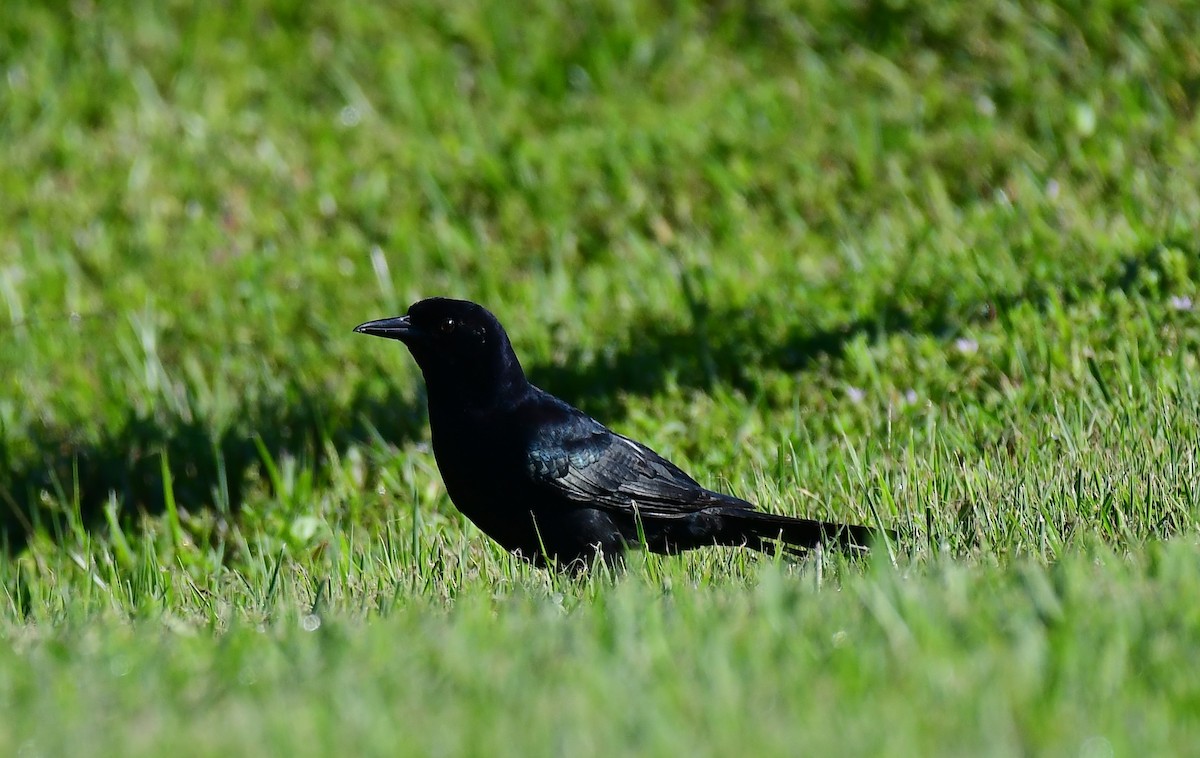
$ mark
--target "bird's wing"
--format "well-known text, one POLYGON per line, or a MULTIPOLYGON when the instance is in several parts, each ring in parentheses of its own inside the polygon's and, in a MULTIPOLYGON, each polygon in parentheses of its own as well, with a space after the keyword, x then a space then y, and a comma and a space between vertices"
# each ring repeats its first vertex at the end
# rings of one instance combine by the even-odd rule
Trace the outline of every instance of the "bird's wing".
POLYGON ((574 502, 587 503, 603 508, 667 518, 684 516, 706 507, 717 505, 732 505, 750 508, 749 504, 735 498, 706 490, 679 468, 644 445, 612 432, 589 417, 580 414, 569 423, 543 428, 529 447, 527 457, 528 471, 535 481, 574 502))

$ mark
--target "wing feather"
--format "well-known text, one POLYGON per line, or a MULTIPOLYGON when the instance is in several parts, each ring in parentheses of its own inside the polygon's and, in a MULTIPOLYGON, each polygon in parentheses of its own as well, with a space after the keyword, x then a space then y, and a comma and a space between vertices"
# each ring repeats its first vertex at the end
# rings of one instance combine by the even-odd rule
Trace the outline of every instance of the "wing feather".
POLYGON ((532 442, 527 459, 530 475, 543 485, 575 502, 592 504, 603 508, 668 518, 683 517, 703 508, 718 505, 751 506, 743 501, 707 490, 676 466, 646 446, 610 431, 594 420, 581 414, 569 425, 556 425, 532 442))

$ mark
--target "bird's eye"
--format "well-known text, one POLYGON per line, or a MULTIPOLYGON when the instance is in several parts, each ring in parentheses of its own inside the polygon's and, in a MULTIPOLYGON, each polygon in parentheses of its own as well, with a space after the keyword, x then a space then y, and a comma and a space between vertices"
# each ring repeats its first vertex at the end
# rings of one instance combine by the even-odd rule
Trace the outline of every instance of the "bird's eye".
POLYGON ((438 328, 440 334, 447 335, 455 331, 456 327, 458 326, 458 322, 452 318, 446 318, 439 323, 438 328))

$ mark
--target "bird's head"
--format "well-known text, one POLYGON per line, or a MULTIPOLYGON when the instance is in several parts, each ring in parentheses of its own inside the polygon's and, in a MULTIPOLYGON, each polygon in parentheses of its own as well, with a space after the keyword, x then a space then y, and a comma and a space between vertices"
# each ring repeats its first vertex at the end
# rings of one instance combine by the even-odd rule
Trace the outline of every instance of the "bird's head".
POLYGON ((410 306, 406 315, 366 322, 356 327, 355 332, 399 340, 407 346, 423 373, 430 396, 444 392, 465 401, 484 401, 509 388, 524 385, 525 377, 504 328, 492 313, 478 304, 468 301, 436 297, 418 301, 410 306))

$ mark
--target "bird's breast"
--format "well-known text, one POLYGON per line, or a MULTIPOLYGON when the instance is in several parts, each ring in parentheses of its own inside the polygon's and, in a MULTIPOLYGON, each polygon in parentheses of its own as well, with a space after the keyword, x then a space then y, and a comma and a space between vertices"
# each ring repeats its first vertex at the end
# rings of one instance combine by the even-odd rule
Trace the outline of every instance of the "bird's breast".
POLYGON ((523 468, 519 446, 504 435, 498 434, 486 424, 438 429, 434 427, 432 445, 436 461, 449 495, 457 508, 472 517, 498 501, 510 498, 515 485, 514 473, 523 468))

